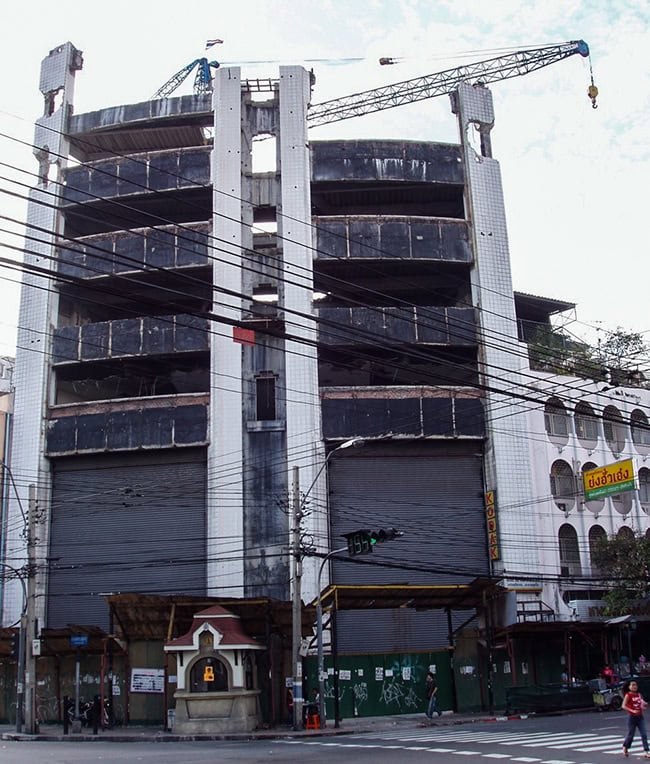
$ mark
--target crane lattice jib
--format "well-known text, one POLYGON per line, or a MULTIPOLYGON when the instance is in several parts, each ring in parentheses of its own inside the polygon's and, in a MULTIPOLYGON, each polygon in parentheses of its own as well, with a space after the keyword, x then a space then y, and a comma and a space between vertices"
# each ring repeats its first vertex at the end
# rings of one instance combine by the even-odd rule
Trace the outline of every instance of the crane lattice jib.
POLYGON ((464 81, 488 83, 520 76, 575 55, 589 56, 588 43, 579 40, 520 51, 409 80, 335 99, 311 106, 307 116, 310 127, 321 125, 363 115, 452 92, 464 81))
POLYGON ((166 97, 174 91, 189 75, 195 66, 196 66, 200 63, 201 59, 197 59, 192 62, 176 73, 164 84, 160 87, 152 97, 152 100, 166 97))
MULTIPOLYGON (((210 64, 206 58, 203 58, 198 60, 197 70, 194 81, 193 92, 196 94, 208 93, 212 92, 212 78, 210 70, 210 64)), ((211 63, 216 64, 216 62, 211 63)))

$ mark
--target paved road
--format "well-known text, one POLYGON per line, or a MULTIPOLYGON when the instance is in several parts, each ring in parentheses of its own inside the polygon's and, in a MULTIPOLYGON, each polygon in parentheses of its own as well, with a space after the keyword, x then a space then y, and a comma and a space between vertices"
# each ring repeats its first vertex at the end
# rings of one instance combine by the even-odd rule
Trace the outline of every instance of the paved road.
MULTIPOLYGON (((327 747, 333 759, 337 749, 348 752, 354 748, 359 752, 371 747, 379 760, 383 760, 382 753, 392 751, 396 761, 407 757, 410 752, 418 752, 422 759, 428 754, 437 761, 458 762, 458 757, 464 757, 508 764, 612 764, 612 755, 622 759, 622 744, 626 720, 622 714, 582 714, 569 717, 524 720, 517 722, 465 725, 461 727, 431 727, 394 731, 383 731, 341 738, 332 741, 314 740, 300 742, 300 746, 312 748, 327 747)), ((631 758, 642 757, 643 752, 638 735, 631 748, 631 758)), ((286 746, 297 746, 299 741, 285 741, 286 746)))
MULTIPOLYGON (((460 764, 462 758, 479 759, 479 764, 614 764, 616 756, 622 761, 622 742, 626 719, 622 713, 584 714, 490 723, 477 723, 447 726, 421 726, 414 720, 412 725, 355 734, 299 739, 288 737, 278 740, 187 742, 143 742, 121 743, 99 740, 91 742, 67 741, 58 743, 11 741, 0 742, 0 762, 10 764, 34 764, 39 761, 54 764, 76 764, 98 762, 105 764, 227 764, 231 763, 262 764, 304 762, 311 764, 395 764, 415 762, 438 764, 460 764)), ((631 764, 643 753, 637 739, 632 748, 631 764)))

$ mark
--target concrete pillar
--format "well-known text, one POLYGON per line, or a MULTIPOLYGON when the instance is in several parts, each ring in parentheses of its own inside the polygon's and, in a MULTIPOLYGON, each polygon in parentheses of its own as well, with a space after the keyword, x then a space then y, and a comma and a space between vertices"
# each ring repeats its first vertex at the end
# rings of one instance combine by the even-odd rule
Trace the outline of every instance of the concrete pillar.
POLYGON ((522 373, 527 369, 527 346, 518 340, 502 182, 499 164, 491 155, 489 134, 495 120, 491 93, 486 87, 462 84, 452 96, 453 109, 458 115, 463 148, 466 179, 466 214, 471 224, 475 262, 472 278, 473 300, 479 314, 479 359, 484 384, 499 390, 486 393, 486 419, 488 434, 485 463, 487 488, 496 492, 500 558, 494 565, 495 572, 502 570, 533 572, 538 569, 536 545, 521 542, 536 537, 536 519, 531 464, 529 428, 527 411, 531 404, 513 398, 509 393, 522 393, 526 381, 522 373), (476 133, 475 127, 478 131, 480 147, 474 148, 472 138, 476 133))
MULTIPOLYGON (((313 236, 311 222, 310 164, 306 116, 310 95, 310 74, 299 66, 282 66, 280 70, 280 112, 279 157, 281 177, 281 207, 278 218, 279 245, 283 253, 283 305, 308 316, 312 316, 313 280, 313 236)), ((324 462, 318 387, 317 351, 314 344, 317 336, 315 320, 285 313, 286 333, 296 338, 285 342, 287 460, 290 474, 294 466, 300 467, 300 488, 312 513, 303 519, 302 526, 320 549, 325 549, 327 536, 326 471, 319 472, 324 462)), ((304 600, 310 600, 315 594, 317 561, 312 558, 305 560, 302 583, 304 600)))
MULTIPOLYGON (((243 488, 242 397, 242 345, 233 340, 233 325, 212 322, 211 327, 210 444, 208 451, 207 530, 207 583, 209 595, 230 596, 244 596, 243 530, 244 526, 243 488)), ((242 291, 241 263, 243 248, 251 245, 244 231, 244 221, 251 218, 248 199, 244 202, 241 88, 240 68, 222 68, 216 72, 214 87, 215 135, 212 159, 213 207, 212 238, 209 243, 209 254, 213 255, 214 313, 239 322, 242 315, 242 299, 221 290, 242 291)))
MULTIPOLYGON (((37 497, 40 517, 48 518, 37 525, 36 565, 43 571, 47 550, 49 519, 49 463, 43 456, 45 449, 45 416, 50 397, 51 332, 57 321, 58 298, 49 279, 24 271, 20 300, 15 369, 15 400, 11 467, 20 496, 20 504, 12 490, 9 503, 6 546, 6 563, 18 569, 26 560, 23 511, 27 513, 29 483, 39 486, 37 497)), ((66 164, 69 144, 65 136, 68 118, 72 110, 75 74, 82 66, 81 52, 68 42, 51 51, 42 62, 39 88, 44 98, 44 113, 35 123, 34 152, 39 168, 39 182, 30 192, 27 213, 27 236, 37 238, 26 240, 24 263, 47 269, 53 268, 54 243, 63 223, 59 211, 52 207, 53 194, 58 195, 61 187, 55 183, 66 164)), ((2 623, 6 625, 16 621, 23 607, 23 589, 16 579, 6 582, 2 607, 2 623)), ((45 581, 42 574, 37 581, 36 616, 43 622, 45 581)))

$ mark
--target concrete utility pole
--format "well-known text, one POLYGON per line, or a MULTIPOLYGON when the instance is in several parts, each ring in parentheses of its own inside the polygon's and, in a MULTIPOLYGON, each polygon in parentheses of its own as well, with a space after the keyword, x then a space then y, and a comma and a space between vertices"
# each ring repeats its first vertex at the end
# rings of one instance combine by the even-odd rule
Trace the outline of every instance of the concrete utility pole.
POLYGON ((293 571, 292 632, 292 661, 293 683, 293 730, 301 730, 303 726, 302 711, 303 706, 302 689, 302 667, 301 656, 302 632, 301 570, 302 562, 300 544, 300 540, 302 513, 302 503, 300 494, 299 467, 294 465, 293 470, 292 501, 292 542, 291 547, 293 571))
POLYGON ((35 720, 36 660, 33 651, 33 645, 36 634, 36 619, 35 604, 36 582, 36 518, 37 510, 35 485, 29 484, 29 491, 27 551, 28 557, 27 601, 26 610, 26 628, 24 636, 25 672, 25 731, 29 734, 36 733, 35 720))

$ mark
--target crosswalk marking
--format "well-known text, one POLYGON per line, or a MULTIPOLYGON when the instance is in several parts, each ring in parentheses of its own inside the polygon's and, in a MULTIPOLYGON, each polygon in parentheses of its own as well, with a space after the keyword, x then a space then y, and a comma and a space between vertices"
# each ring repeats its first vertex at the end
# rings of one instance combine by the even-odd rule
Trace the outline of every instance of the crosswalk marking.
MULTIPOLYGON (((516 750, 511 753, 477 750, 475 746, 515 747, 537 749, 534 753, 538 753, 540 749, 581 753, 596 753, 621 756, 622 750, 622 734, 605 734, 593 732, 534 732, 466 730, 428 727, 417 730, 391 731, 385 730, 354 735, 354 741, 349 739, 343 742, 290 741, 295 744, 325 745, 350 748, 380 748, 386 750, 413 750, 428 753, 492 759, 496 762, 506 759, 509 764, 577 764, 573 761, 556 758, 543 759, 538 756, 516 755, 516 750)), ((640 742, 631 755, 635 758, 642 754, 640 742)), ((579 759, 579 764, 592 764, 579 759)))
POLYGON ((488 754, 483 754, 483 757, 488 758, 500 759, 511 758, 509 754, 495 753, 486 753, 488 754))

